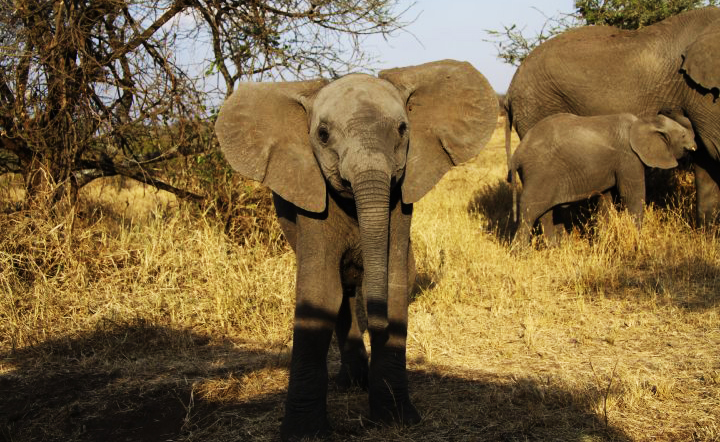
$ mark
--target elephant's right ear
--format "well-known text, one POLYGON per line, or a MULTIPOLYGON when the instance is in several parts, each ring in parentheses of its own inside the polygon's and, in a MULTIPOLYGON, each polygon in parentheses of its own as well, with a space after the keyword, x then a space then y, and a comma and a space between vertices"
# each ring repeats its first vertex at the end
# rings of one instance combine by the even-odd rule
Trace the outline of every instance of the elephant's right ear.
POLYGON ((690 78, 694 82, 703 88, 711 91, 715 90, 716 95, 720 90, 720 20, 716 20, 688 46, 682 55, 683 61, 681 68, 690 78))
POLYGON ((325 80, 312 81, 265 83, 242 83, 222 106, 215 125, 215 129, 223 154, 234 170, 246 177, 263 183, 284 199, 303 209, 314 212, 323 212, 326 204, 326 194, 325 181, 310 144, 308 130, 307 108, 318 90, 326 84, 325 80))
POLYGON ((452 60, 442 60, 415 66, 391 69, 380 72, 379 77, 390 82, 404 95, 410 123, 410 139, 405 176, 402 186, 402 200, 407 204, 416 202, 432 188, 450 168, 476 156, 489 140, 497 124, 498 112, 497 97, 488 80, 469 63, 452 60))
POLYGON ((636 153, 644 164, 650 167, 669 169, 678 166, 678 162, 673 155, 669 145, 667 136, 663 132, 666 125, 663 119, 670 120, 661 114, 650 118, 642 118, 637 120, 631 125, 629 137, 632 150, 636 153))

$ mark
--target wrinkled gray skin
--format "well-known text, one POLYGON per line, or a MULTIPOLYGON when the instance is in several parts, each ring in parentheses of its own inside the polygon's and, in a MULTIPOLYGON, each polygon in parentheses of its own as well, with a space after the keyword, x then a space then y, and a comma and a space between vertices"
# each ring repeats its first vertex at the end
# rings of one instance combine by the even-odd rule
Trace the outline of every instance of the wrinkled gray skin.
MULTIPOLYGON (((628 113, 636 115, 655 115, 663 107, 680 108, 692 123, 698 148, 692 157, 695 173, 698 222, 703 223, 712 222, 720 206, 720 103, 717 99, 720 85, 720 8, 709 7, 684 13, 636 31, 627 31, 605 26, 590 26, 571 30, 540 45, 524 61, 514 76, 506 96, 509 124, 513 124, 522 140, 534 125, 547 116, 559 113, 570 113, 583 116, 628 113)), ((509 136, 506 141, 509 150, 509 136)))
POLYGON ((326 400, 328 378, 326 358, 333 331, 337 334, 342 366, 338 381, 344 385, 355 384, 368 387, 372 420, 412 425, 421 419, 410 400, 405 364, 408 297, 415 271, 409 237, 413 203, 420 199, 451 167, 475 156, 488 140, 496 124, 498 106, 495 94, 484 77, 467 63, 448 60, 411 67, 382 71, 378 78, 356 73, 330 82, 242 83, 222 107, 215 129, 226 158, 235 170, 247 177, 263 182, 273 190, 275 207, 282 228, 297 256, 296 305, 290 378, 281 433, 283 441, 327 433, 326 400), (355 289, 361 286, 366 305, 372 355, 369 365, 355 306, 355 289))
POLYGON ((519 205, 521 220, 514 240, 517 245, 529 244, 533 225, 539 217, 550 242, 555 238, 555 228, 552 221, 553 207, 582 200, 616 188, 624 205, 635 220, 637 227, 641 227, 645 195, 644 166, 667 169, 678 166, 677 160, 696 148, 693 132, 687 119, 680 115, 675 115, 679 122, 664 115, 639 118, 631 114, 584 117, 563 113, 545 118, 528 131, 510 160, 510 176, 516 195, 515 172, 519 174, 523 184, 519 205))

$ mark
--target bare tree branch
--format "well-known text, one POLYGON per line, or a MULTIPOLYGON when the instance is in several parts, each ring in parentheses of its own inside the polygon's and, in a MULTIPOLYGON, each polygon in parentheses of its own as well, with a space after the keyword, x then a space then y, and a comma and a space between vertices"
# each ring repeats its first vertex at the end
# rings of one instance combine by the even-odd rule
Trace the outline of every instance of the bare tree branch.
POLYGON ((388 33, 403 26, 393 9, 399 0, 15 0, 0 0, 0 46, 5 48, 0 63, 0 173, 17 170, 25 176, 28 198, 40 193, 34 178, 40 168, 59 188, 53 195, 75 195, 78 188, 101 176, 124 175, 174 193, 182 198, 198 200, 204 194, 214 198, 230 171, 218 153, 212 129, 212 118, 223 95, 231 93, 237 80, 257 80, 267 76, 299 78, 342 74, 366 65, 370 59, 360 46, 360 36, 370 33, 388 33), (177 55, 184 48, 205 45, 212 55, 188 60, 177 55), (205 79, 216 74, 224 84, 212 90, 203 85, 205 79), (193 62, 202 68, 191 68, 193 62))

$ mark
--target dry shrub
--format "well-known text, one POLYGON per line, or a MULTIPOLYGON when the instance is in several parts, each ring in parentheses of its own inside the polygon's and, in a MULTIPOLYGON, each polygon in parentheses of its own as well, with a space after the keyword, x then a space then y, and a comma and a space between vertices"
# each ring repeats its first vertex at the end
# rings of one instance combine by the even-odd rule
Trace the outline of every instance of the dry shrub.
POLYGON ((138 318, 157 324, 201 330, 243 331, 270 339, 278 339, 276 330, 261 326, 262 322, 286 321, 292 307, 292 279, 289 274, 268 282, 266 272, 277 273, 273 268, 293 267, 289 250, 267 208, 257 209, 270 198, 253 194, 237 207, 236 212, 244 211, 254 215, 235 224, 231 233, 244 232, 241 241, 235 242, 227 234, 223 219, 188 205, 157 205, 154 210, 133 212, 125 200, 104 196, 105 200, 89 195, 82 196, 76 212, 60 217, 34 210, 18 212, 0 218, 0 286, 6 294, 0 301, 0 345, 15 348, 37 344, 47 338, 86 329, 103 320, 122 321, 138 318), (273 312, 280 316, 273 319, 266 316, 273 312))
MULTIPOLYGON (((280 229, 276 219, 270 190, 252 181, 235 176, 226 179, 222 186, 213 188, 217 193, 202 204, 185 206, 184 210, 197 210, 199 216, 215 219, 223 225, 225 234, 233 240, 241 243, 245 241, 265 241, 274 247, 282 247, 282 239, 280 229)), ((120 176, 99 179, 84 187, 80 194, 79 217, 89 221, 97 221, 104 218, 109 218, 118 225, 144 221, 155 216, 165 216, 178 210, 180 203, 174 195, 125 177, 120 176)))
POLYGON ((24 191, 24 186, 21 174, 17 174, 7 173, 9 174, 0 175, 0 213, 10 213, 20 209, 21 207, 25 192, 24 191))
POLYGON ((276 246, 281 242, 281 231, 275 215, 271 191, 267 188, 248 180, 242 180, 239 184, 239 190, 233 191, 228 199, 228 203, 215 202, 210 212, 224 220, 225 232, 234 241, 245 241, 254 235, 253 241, 264 240, 276 246))
MULTIPOLYGON (((643 230, 638 233, 623 210, 594 218, 587 235, 571 232, 558 245, 512 255, 501 234, 503 218, 510 215, 502 131, 498 131, 479 158, 452 171, 414 209, 412 239, 421 285, 409 311, 408 361, 411 395, 425 420, 411 428, 377 426, 368 420, 367 392, 329 390, 328 403, 334 431, 327 440, 598 440, 718 440, 720 424, 720 294, 720 240, 713 229, 695 229, 688 221, 690 199, 647 206, 643 230)), ((291 341, 295 260, 270 215, 268 193, 250 193, 235 205, 201 209, 164 200, 161 195, 135 189, 135 200, 108 184, 98 196, 82 195, 74 219, 24 211, 0 218, 0 432, 8 440, 276 440, 282 414, 291 341), (222 213, 244 216, 230 225, 222 213)), ((331 376, 340 365, 336 348, 328 356, 331 376)))

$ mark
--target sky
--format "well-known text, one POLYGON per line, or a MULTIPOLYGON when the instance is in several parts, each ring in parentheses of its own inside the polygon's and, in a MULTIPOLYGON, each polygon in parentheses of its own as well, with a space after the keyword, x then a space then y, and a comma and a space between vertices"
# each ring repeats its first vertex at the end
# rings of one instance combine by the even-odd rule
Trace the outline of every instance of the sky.
POLYGON ((402 0, 401 5, 408 6, 415 3, 404 16, 407 21, 416 18, 404 31, 397 32, 386 41, 380 36, 371 36, 364 43, 365 49, 380 60, 373 68, 380 69, 407 66, 448 58, 469 62, 485 76, 497 92, 505 93, 516 68, 497 58, 497 49, 492 43, 484 41, 491 38, 485 30, 500 30, 515 23, 527 37, 536 35, 549 17, 573 12, 574 0, 414 0, 402 0))
MULTIPOLYGON (((487 30, 503 30, 505 26, 516 25, 527 38, 536 36, 550 17, 574 12, 574 0, 399 0, 398 13, 407 9, 400 21, 411 22, 408 26, 386 37, 379 35, 368 36, 362 44, 363 50, 378 61, 361 71, 377 71, 388 68, 410 66, 443 59, 452 59, 469 62, 487 78, 496 92, 502 93, 506 92, 516 68, 497 58, 497 50, 487 30)), ((178 51, 180 64, 194 66, 200 76, 208 66, 206 61, 212 58, 212 50, 209 44, 204 44, 194 41, 191 45, 178 51)), ((207 90, 222 90, 222 78, 217 74, 204 78, 207 90)), ((188 20, 188 26, 193 27, 195 18, 190 14, 181 15, 180 20, 188 20)), ((209 100, 222 100, 225 95, 221 93, 209 100)))

